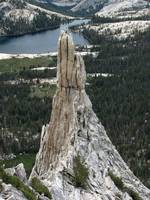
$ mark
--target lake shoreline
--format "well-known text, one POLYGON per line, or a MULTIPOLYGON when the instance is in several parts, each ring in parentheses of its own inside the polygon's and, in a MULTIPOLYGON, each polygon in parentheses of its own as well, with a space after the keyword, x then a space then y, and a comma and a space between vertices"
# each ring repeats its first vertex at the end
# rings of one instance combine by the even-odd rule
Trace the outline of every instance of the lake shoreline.
POLYGON ((5 35, 0 35, 0 38, 3 38, 16 37, 28 35, 32 35, 43 32, 47 31, 52 30, 58 29, 61 25, 60 23, 60 25, 56 25, 52 27, 40 29, 38 30, 26 32, 22 33, 12 34, 7 35, 9 34, 5 35))
MULTIPOLYGON (((75 25, 79 25, 83 23, 88 23, 90 19, 85 19, 81 18, 83 19, 71 20, 65 23, 63 23, 62 22, 60 26, 55 26, 55 28, 48 30, 39 30, 39 32, 30 32, 27 34, 13 35, 5 36, 7 35, 0 36, 0 53, 7 54, 42 54, 54 52, 57 50, 58 40, 59 37, 62 32, 67 31, 71 34, 73 38, 76 45, 78 45, 82 46, 90 43, 83 37, 82 33, 76 33, 72 31, 68 28, 75 25)), ((6 56, 2 55, 0 55, 4 57, 6 56)), ((5 57, 9 57, 11 56, 7 56, 5 57)))
POLYGON ((89 18, 86 18, 82 17, 84 18, 79 17, 75 17, 77 18, 69 19, 63 21, 58 25, 53 26, 45 28, 37 29, 39 30, 31 31, 22 33, 18 33, 14 34, 16 33, 12 34, 2 35, 0 33, 0 38, 4 38, 7 37, 5 38, 9 37, 7 38, 12 37, 17 37, 22 36, 35 34, 51 30, 54 30, 60 28, 61 25, 65 24, 69 24, 69 23, 74 21, 75 20, 82 20, 87 19, 89 18))
POLYGON ((26 58, 30 58, 30 59, 42 57, 49 56, 53 56, 51 57, 56 56, 57 56, 57 52, 47 52, 49 53, 34 54, 14 54, 0 53, 0 60, 5 60, 15 58, 21 58, 19 59, 26 58))

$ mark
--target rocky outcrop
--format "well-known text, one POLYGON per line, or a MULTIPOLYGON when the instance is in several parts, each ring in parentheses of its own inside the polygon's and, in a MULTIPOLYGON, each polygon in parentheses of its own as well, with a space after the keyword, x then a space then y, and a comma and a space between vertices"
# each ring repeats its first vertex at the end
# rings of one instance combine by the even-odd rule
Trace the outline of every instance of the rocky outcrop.
POLYGON ((27 177, 25 169, 23 163, 21 163, 15 167, 11 168, 4 169, 6 170, 4 171, 12 176, 14 176, 14 175, 18 177, 22 182, 27 183, 27 177))
POLYGON ((104 128, 95 114, 92 109, 92 105, 85 91, 85 86, 86 76, 84 64, 82 57, 77 53, 75 53, 73 42, 69 34, 63 33, 60 38, 59 43, 57 73, 58 84, 57 85, 57 90, 53 100, 53 106, 50 123, 42 128, 41 143, 39 152, 37 155, 35 165, 30 176, 30 180, 35 176, 41 179, 51 192, 54 200, 117 200, 121 199, 126 200, 135 200, 134 196, 137 195, 140 199, 149 200, 150 196, 150 191, 135 177, 112 144, 107 135, 104 128), (75 175, 74 168, 74 161, 79 156, 88 172, 88 176, 86 182, 86 188, 76 187, 73 180, 75 175), (115 182, 116 178, 120 184, 120 185, 115 182))
POLYGON ((27 200, 27 197, 26 199, 22 192, 18 190, 9 184, 2 183, 2 190, 0 194, 0 200, 7 200, 5 199, 10 200, 27 200))

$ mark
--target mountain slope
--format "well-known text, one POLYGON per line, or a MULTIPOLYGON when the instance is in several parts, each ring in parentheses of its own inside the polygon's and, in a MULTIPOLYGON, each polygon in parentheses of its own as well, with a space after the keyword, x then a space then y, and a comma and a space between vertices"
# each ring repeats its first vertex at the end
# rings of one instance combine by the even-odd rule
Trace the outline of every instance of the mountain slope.
POLYGON ((108 0, 81 0, 78 4, 71 9, 73 12, 78 12, 82 11, 89 12, 94 12, 102 8, 107 1, 108 0))
POLYGON ((106 4, 104 6, 100 11, 96 13, 92 20, 92 23, 84 27, 90 31, 95 31, 99 36, 103 36, 110 39, 126 39, 130 37, 134 37, 137 33, 142 33, 150 28, 150 6, 148 1, 142 0, 113 0, 115 1, 109 0, 110 1, 106 4))
POLYGON ((144 16, 150 15, 150 12, 149 5, 148 1, 142 0, 126 0, 122 1, 120 0, 116 0, 114 1, 110 0, 97 14, 98 16, 105 17, 114 17, 127 18, 131 17, 131 18, 135 17, 144 16))
POLYGON ((71 11, 80 13, 81 14, 80 12, 85 12, 85 13, 98 11, 101 7, 102 8, 104 4, 108 2, 108 0, 75 0, 71 1, 67 0, 69 1, 60 0, 56 0, 51 2, 54 3, 54 4, 60 6, 65 5, 65 6, 70 5, 74 6, 71 9, 71 11))
MULTIPOLYGON (((110 16, 110 14, 118 12, 122 12, 125 11, 129 12, 129 14, 132 14, 132 11, 136 11, 136 12, 149 6, 149 1, 147 0, 82 0, 76 1, 78 0, 70 1, 64 1, 56 0, 51 2, 58 5, 58 6, 62 4, 64 5, 71 4, 72 2, 73 8, 70 9, 74 12, 82 12, 89 13, 91 14, 96 12, 99 11, 98 15, 106 15, 106 14, 110 16)), ((127 14, 124 12, 123 15, 124 16, 127 14)), ((142 10, 145 12, 147 12, 148 11, 142 10)))
POLYGON ((46 10, 36 6, 29 4, 24 1, 19 1, 19 4, 17 0, 8 0, 6 1, 1 1, 0 4, 0 34, 1 36, 10 35, 15 35, 22 34, 30 32, 34 32, 46 29, 57 27, 62 19, 68 18, 67 16, 57 13, 49 11, 46 10))

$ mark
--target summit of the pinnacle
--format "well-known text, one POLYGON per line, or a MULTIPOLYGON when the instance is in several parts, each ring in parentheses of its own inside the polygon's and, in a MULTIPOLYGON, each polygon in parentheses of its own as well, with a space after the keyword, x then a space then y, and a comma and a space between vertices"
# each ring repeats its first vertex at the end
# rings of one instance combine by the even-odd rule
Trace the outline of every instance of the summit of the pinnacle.
POLYGON ((60 37, 59 41, 58 58, 57 71, 58 85, 56 93, 53 99, 51 118, 49 124, 42 128, 40 149, 37 155, 35 164, 30 177, 30 181, 35 176, 39 178, 48 188, 52 194, 53 200, 135 200, 135 195, 142 200, 150 200, 150 192, 134 175, 123 160, 111 142, 106 133, 104 128, 93 111, 91 102, 85 91, 85 86, 86 76, 84 62, 79 53, 75 53, 75 48, 71 36, 65 32, 60 37), (79 156, 88 170, 88 176, 86 182, 87 188, 77 187, 72 180, 75 175, 74 170, 74 161, 77 156, 79 156), (109 172, 120 178, 122 184, 122 188, 117 185, 109 172))
POLYGON ((68 33, 66 32, 64 32, 60 37, 59 41, 58 58, 57 72, 58 78, 58 87, 70 88, 79 89, 83 89, 85 86, 85 70, 84 63, 80 55, 79 54, 75 54, 75 47, 72 39, 68 33))

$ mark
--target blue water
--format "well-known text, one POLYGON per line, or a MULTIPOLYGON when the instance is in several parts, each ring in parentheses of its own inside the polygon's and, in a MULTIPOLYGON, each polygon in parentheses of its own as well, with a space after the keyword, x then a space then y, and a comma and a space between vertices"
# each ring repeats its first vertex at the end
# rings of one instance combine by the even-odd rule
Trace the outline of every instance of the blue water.
MULTIPOLYGON (((84 22, 85 23, 86 23, 90 20, 85 19, 83 20, 75 20, 72 22, 68 24, 64 24, 60 26, 60 28, 54 30, 50 30, 33 34, 29 34, 21 36, 13 37, 0 37, 0 53, 12 53, 17 54, 24 53, 28 54, 35 53, 40 53, 53 52, 57 50, 58 40, 59 37, 61 32, 68 29, 69 26, 80 24, 84 22)), ((75 33, 71 32, 71 34, 76 45, 84 45, 88 44, 88 41, 84 38, 82 34, 79 33, 75 33)))

